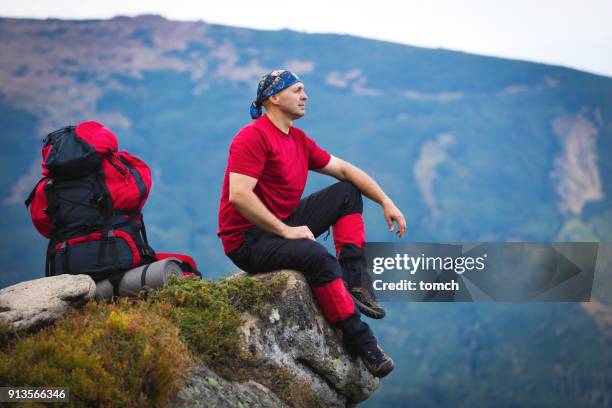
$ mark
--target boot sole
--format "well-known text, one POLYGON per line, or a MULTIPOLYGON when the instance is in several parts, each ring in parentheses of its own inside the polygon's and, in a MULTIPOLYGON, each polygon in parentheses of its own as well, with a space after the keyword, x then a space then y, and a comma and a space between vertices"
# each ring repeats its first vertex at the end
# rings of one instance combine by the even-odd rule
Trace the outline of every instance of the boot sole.
POLYGON ((379 378, 382 378, 389 374, 395 368, 393 360, 390 360, 387 364, 383 365, 379 371, 375 376, 379 378))
POLYGON ((385 317, 386 316, 386 312, 384 310, 380 311, 371 308, 363 303, 359 300, 352 294, 351 295, 351 296, 354 302, 358 308, 362 313, 368 317, 375 319, 381 319, 385 317))
POLYGON ((366 366, 370 372, 373 376, 378 378, 382 378, 389 374, 393 370, 395 366, 393 360, 389 359, 386 363, 381 366, 377 371, 373 371, 369 369, 367 365, 366 366))

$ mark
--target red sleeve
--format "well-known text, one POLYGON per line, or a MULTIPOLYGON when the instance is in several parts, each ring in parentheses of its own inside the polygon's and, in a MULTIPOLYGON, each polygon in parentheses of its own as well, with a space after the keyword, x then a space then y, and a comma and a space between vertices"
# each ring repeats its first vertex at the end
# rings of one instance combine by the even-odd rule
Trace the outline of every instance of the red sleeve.
POLYGON ((268 149, 267 144, 262 134, 252 127, 245 127, 239 132, 231 143, 228 161, 228 171, 249 176, 257 179, 261 176, 265 163, 268 149))
POLYGON ((326 166, 329 162, 332 156, 326 151, 317 145, 315 141, 310 138, 305 134, 304 134, 308 149, 309 154, 308 157, 308 164, 309 170, 319 169, 326 166))

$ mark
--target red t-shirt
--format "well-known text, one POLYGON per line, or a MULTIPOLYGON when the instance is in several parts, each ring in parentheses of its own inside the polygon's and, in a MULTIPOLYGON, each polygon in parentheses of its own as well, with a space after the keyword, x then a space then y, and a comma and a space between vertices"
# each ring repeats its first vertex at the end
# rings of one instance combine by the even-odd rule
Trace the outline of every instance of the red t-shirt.
POLYGON ((254 192, 268 209, 280 220, 285 220, 298 205, 306 184, 308 170, 321 168, 327 165, 331 157, 329 153, 322 149, 299 128, 291 127, 288 135, 276 127, 265 114, 240 130, 230 145, 228 161, 223 183, 219 212, 219 228, 217 232, 222 241, 225 253, 238 249, 243 243, 242 232, 253 226, 229 201, 229 172, 238 173, 258 179, 254 192))

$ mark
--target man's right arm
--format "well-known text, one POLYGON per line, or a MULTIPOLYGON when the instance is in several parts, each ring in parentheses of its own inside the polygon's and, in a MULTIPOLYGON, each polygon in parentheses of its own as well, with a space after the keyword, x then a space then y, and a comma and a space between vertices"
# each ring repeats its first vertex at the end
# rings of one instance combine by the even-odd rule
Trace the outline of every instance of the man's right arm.
POLYGON ((249 176, 238 173, 229 172, 229 200, 245 218, 255 225, 263 229, 287 239, 300 239, 304 238, 314 240, 314 236, 307 226, 292 227, 285 224, 269 211, 253 191, 257 183, 257 179, 249 176))

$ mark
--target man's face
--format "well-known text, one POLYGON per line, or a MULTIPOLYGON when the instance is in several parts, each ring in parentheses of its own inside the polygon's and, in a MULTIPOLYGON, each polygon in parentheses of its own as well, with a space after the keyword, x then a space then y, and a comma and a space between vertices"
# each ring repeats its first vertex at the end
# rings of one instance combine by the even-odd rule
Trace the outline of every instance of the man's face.
POLYGON ((274 103, 281 111, 289 116, 293 120, 300 118, 305 115, 305 105, 308 98, 302 83, 299 82, 270 97, 270 99, 274 101, 274 103))

